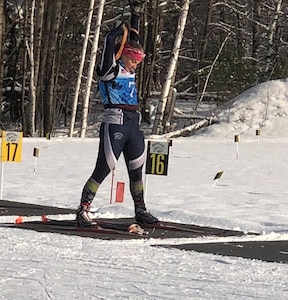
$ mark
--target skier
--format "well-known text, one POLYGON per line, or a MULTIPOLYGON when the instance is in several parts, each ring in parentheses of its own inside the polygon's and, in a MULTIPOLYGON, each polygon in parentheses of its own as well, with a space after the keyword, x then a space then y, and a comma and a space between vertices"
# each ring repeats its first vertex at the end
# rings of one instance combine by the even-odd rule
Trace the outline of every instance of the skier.
POLYGON ((135 70, 144 58, 145 54, 143 49, 139 42, 139 31, 141 8, 142 4, 138 1, 134 1, 130 4, 131 12, 131 16, 129 38, 122 49, 116 49, 115 42, 118 36, 122 36, 127 32, 127 28, 125 24, 121 23, 108 33, 105 38, 103 51, 100 66, 96 69, 100 78, 99 83, 99 87, 104 108, 103 118, 100 129, 100 140, 98 154, 95 169, 83 188, 80 204, 76 214, 76 220, 79 226, 84 227, 98 225, 89 216, 90 206, 95 196, 100 185, 114 167, 121 153, 123 153, 128 172, 130 184, 130 190, 134 203, 136 221, 140 223, 155 223, 159 220, 146 210, 144 199, 143 190, 142 169, 145 158, 144 152, 145 148, 144 136, 140 128, 141 114, 137 111, 138 101, 135 78, 135 70), (117 59, 118 54, 122 51, 121 56, 117 59))

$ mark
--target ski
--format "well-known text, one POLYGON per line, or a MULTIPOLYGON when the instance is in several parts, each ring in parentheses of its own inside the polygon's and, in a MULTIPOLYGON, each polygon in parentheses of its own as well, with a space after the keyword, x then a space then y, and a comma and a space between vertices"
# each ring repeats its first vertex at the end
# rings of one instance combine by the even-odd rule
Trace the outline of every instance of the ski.
MULTIPOLYGON (((14 222, 18 224, 7 224, 6 226, 45 232, 59 233, 104 239, 121 239, 144 238, 158 238, 162 239, 173 238, 190 238, 208 236, 216 236, 220 237, 252 235, 258 235, 257 233, 240 231, 199 225, 164 221, 161 220, 153 224, 145 224, 137 223, 134 218, 98 218, 93 219, 97 222, 97 227, 78 227, 75 220, 58 220, 58 216, 62 216, 75 215, 76 211, 70 209, 38 205, 11 201, 4 200, 0 200, 0 215, 5 216, 19 216, 14 222), (33 221, 38 217, 40 221, 33 221), (50 219, 46 217, 48 215, 50 219), (32 221, 30 217, 34 219, 32 221)), ((2 227, 6 225, 0 224, 2 227)))
POLYGON ((142 238, 146 238, 148 235, 143 235, 139 233, 131 232, 120 230, 108 228, 104 228, 98 225, 89 227, 81 227, 77 226, 76 222, 72 220, 61 220, 47 219, 45 222, 41 221, 29 221, 17 224, 18 223, 1 223, 0 227, 6 227, 22 229, 32 230, 40 232, 44 232, 57 233, 69 235, 76 235, 86 237, 98 238, 103 239, 125 239, 142 238))
POLYGON ((216 236, 224 237, 229 236, 234 236, 253 235, 257 235, 257 233, 249 232, 246 233, 242 231, 233 230, 229 229, 223 229, 221 228, 201 226, 185 224, 174 224, 171 222, 169 222, 160 221, 152 224, 142 224, 140 223, 139 225, 146 229, 149 228, 155 229, 159 229, 173 231, 177 231, 190 233, 195 235, 216 236))
POLYGON ((166 236, 196 237, 197 236, 218 236, 222 237, 231 236, 256 235, 259 233, 249 232, 245 232, 236 230, 226 229, 189 224, 178 223, 165 221, 159 221, 155 223, 150 224, 136 223, 133 218, 109 219, 94 218, 93 220, 97 222, 101 227, 107 228, 125 230, 132 224, 138 224, 142 230, 147 231, 151 234, 161 233, 165 233, 166 236))

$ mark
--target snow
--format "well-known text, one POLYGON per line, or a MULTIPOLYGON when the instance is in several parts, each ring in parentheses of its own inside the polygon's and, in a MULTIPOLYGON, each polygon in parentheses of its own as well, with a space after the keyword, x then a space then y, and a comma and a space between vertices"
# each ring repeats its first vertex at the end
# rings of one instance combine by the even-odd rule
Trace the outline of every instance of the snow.
MULTIPOLYGON (((146 179, 147 196, 146 203, 150 211, 159 219, 259 232, 263 235, 255 237, 204 238, 164 240, 151 239, 147 240, 108 241, 72 236, 36 232, 0 227, 0 279, 1 299, 166 299, 288 299, 288 265, 238 258, 156 247, 150 247, 155 244, 218 241, 233 241, 241 239, 288 240, 288 187, 287 174, 288 158, 287 154, 288 138, 288 81, 280 80, 261 84, 243 93, 229 103, 224 111, 216 113, 219 123, 201 130, 199 134, 190 137, 174 139, 170 152, 168 176, 149 175, 146 179), (219 171, 224 171, 223 176, 217 181, 212 180, 219 171), (233 142, 236 134, 241 138, 238 143, 233 142), (255 133, 257 129, 262 131, 259 137, 255 133)), ((3 199, 46 205, 74 208, 78 206, 82 187, 94 168, 99 138, 75 138, 57 137, 50 140, 39 138, 23 139, 22 163, 4 163, 3 199), (39 148, 39 156, 37 160, 32 156, 34 147, 39 148)), ((122 180, 126 183, 124 203, 110 203, 111 175, 104 181, 93 203, 94 216, 109 217, 133 216, 133 204, 128 191, 128 183, 124 163, 121 157, 115 172, 115 181, 122 180)), ((0 217, 0 222, 14 221, 17 216, 0 217)), ((72 214, 65 218, 75 218, 72 214)))
POLYGON ((212 126, 207 129, 203 130, 206 135, 210 137, 228 137, 232 134, 240 134, 246 136, 251 136, 257 129, 261 128, 265 137, 274 138, 284 138, 287 131, 288 121, 287 115, 288 117, 288 79, 283 80, 276 80, 263 83, 253 87, 231 100, 225 105, 226 109, 222 109, 217 115, 220 124, 212 126))

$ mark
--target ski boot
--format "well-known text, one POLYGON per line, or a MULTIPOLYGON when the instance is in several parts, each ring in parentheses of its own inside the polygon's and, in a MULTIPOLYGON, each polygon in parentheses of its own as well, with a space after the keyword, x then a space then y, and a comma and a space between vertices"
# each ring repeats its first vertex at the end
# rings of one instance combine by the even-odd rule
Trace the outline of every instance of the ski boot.
POLYGON ((97 225, 97 222, 90 218, 89 214, 90 208, 90 204, 88 203, 82 203, 78 208, 77 212, 76 213, 76 221, 78 226, 81 227, 92 227, 97 225))
POLYGON ((159 222, 157 221, 159 220, 150 213, 150 212, 143 208, 137 208, 135 211, 135 219, 137 223, 142 224, 151 224, 159 222))

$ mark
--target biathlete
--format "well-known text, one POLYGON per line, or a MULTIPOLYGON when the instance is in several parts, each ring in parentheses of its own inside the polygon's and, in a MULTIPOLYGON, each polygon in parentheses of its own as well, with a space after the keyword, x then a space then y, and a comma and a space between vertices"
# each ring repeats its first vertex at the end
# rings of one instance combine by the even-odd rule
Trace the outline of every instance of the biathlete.
POLYGON ((141 115, 137 110, 138 106, 138 100, 135 75, 135 70, 145 57, 144 51, 139 42, 139 32, 141 3, 135 0, 131 5, 131 19, 129 37, 122 50, 121 56, 117 59, 118 50, 115 45, 117 37, 122 36, 128 28, 122 23, 112 30, 106 35, 102 54, 101 63, 97 70, 99 77, 99 87, 104 108, 103 118, 100 129, 100 140, 98 154, 95 169, 83 188, 81 200, 76 216, 76 220, 79 226, 83 227, 96 225, 96 222, 91 219, 89 215, 90 207, 100 185, 106 177, 115 167, 117 161, 121 153, 123 153, 129 176, 130 190, 134 202, 135 212, 135 218, 138 223, 154 223, 158 221, 146 208, 144 200, 143 187, 142 170, 145 159, 145 148, 144 135, 140 129, 141 115))

